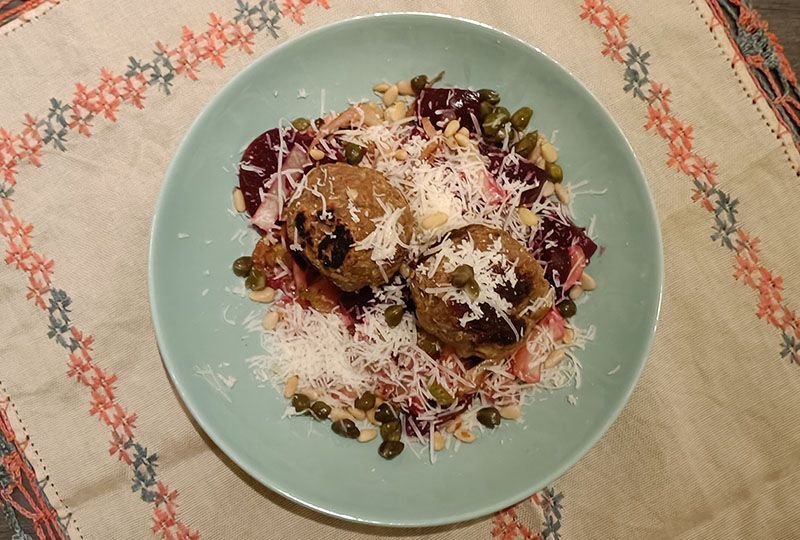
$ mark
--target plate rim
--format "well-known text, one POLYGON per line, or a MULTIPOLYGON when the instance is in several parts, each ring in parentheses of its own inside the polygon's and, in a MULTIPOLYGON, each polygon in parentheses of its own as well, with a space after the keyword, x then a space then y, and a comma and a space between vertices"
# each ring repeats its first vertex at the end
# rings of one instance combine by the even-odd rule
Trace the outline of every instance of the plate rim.
POLYGON ((664 274, 664 255, 663 240, 657 210, 650 187, 638 156, 621 127, 606 107, 573 72, 535 45, 486 23, 472 19, 440 13, 420 11, 394 11, 354 16, 324 25, 289 39, 254 59, 238 73, 228 80, 222 86, 202 108, 185 132, 165 172, 156 202, 149 232, 147 283, 151 317, 160 357, 169 381, 193 419, 217 447, 239 468, 269 490, 296 503, 325 515, 362 525, 399 528, 434 527, 453 524, 484 517, 504 508, 517 504, 560 477, 579 462, 605 435, 629 402, 632 392, 639 384, 643 370, 649 359, 660 319, 663 300, 664 274), (650 326, 645 344, 645 351, 633 375, 632 380, 603 424, 597 426, 593 434, 558 467, 554 469, 540 481, 521 491, 507 496, 483 508, 433 519, 409 519, 398 521, 365 518, 320 506, 292 493, 291 489, 276 483, 247 462, 210 424, 173 374, 165 339, 166 334, 157 311, 154 289, 155 272, 153 263, 158 225, 166 210, 166 185, 175 173, 180 156, 189 150, 187 143, 188 138, 216 105, 231 91, 236 81, 255 71, 273 55, 304 40, 335 27, 344 26, 366 20, 408 16, 424 19, 440 19, 481 28, 501 35, 531 50, 554 64, 571 78, 599 108, 621 138, 625 148, 631 155, 649 203, 649 214, 656 237, 657 269, 657 293, 650 326))

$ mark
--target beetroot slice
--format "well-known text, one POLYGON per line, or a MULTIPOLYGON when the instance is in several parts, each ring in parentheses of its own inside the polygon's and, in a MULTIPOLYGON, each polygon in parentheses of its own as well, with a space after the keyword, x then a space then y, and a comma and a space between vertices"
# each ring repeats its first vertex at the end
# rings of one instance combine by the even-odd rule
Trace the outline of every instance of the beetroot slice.
POLYGON ((533 253, 536 259, 545 266, 545 277, 555 287, 554 273, 559 276, 559 281, 563 283, 571 271, 571 261, 569 253, 569 248, 574 245, 580 246, 586 258, 586 265, 597 250, 597 246, 585 232, 584 228, 579 227, 570 221, 568 224, 548 215, 544 215, 539 229, 533 241, 533 253), (545 238, 558 244, 549 248, 545 247, 545 238))
POLYGON ((479 150, 488 160, 488 170, 495 178, 499 178, 501 171, 507 180, 522 181, 532 187, 523 193, 521 202, 524 204, 530 204, 537 199, 547 178, 545 172, 533 163, 521 157, 513 164, 509 163, 503 164, 503 160, 510 153, 497 147, 486 144, 482 142, 479 145, 479 150))
POLYGON ((458 118, 462 127, 466 127, 469 131, 474 132, 475 128, 474 124, 478 117, 480 106, 480 98, 478 93, 470 90, 455 88, 426 88, 421 91, 417 101, 417 109, 419 117, 427 117, 435 124, 443 119, 450 120, 458 118), (473 115, 476 120, 473 122, 473 115))
MULTIPOLYGON (((278 128, 273 128, 256 137, 249 145, 242 156, 239 169, 239 186, 244 196, 246 208, 249 215, 253 216, 261 203, 260 189, 266 194, 267 185, 273 174, 277 172, 280 153, 280 132, 278 128)), ((291 128, 284 131, 284 139, 287 155, 293 146, 297 132, 291 128)))

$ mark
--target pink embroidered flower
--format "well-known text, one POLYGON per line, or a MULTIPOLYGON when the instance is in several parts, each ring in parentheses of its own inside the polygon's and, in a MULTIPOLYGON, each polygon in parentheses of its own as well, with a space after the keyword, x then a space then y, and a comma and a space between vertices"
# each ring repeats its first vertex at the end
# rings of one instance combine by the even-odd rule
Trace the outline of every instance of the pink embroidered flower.
POLYGON ((700 202, 701 206, 710 212, 714 213, 714 207, 712 201, 708 197, 706 193, 698 189, 693 189, 691 199, 695 202, 700 202))
POLYGON ((644 126, 647 131, 655 127, 657 133, 662 137, 667 138, 668 136, 665 126, 671 117, 658 108, 652 105, 648 105, 647 109, 648 119, 644 126))
POLYGON ((669 138, 672 142, 678 138, 687 151, 692 149, 693 127, 689 125, 685 125, 675 117, 670 117, 669 138))
POLYGON ((599 27, 603 27, 603 22, 600 16, 607 8, 606 7, 603 0, 584 0, 582 7, 582 11, 579 17, 582 21, 588 18, 592 25, 599 27))
POLYGON ((691 174, 689 162, 693 155, 683 146, 674 142, 669 142, 669 148, 667 165, 686 174, 691 174))
POLYGON ((621 51, 629 44, 624 38, 617 36, 607 30, 604 34, 605 40, 603 44, 602 55, 610 58, 619 63, 624 63, 624 58, 621 51))
POLYGON ((607 6, 605 12, 605 22, 603 26, 608 29, 615 29, 616 31, 622 39, 627 39, 627 25, 629 21, 629 16, 626 14, 620 17, 615 10, 607 6))

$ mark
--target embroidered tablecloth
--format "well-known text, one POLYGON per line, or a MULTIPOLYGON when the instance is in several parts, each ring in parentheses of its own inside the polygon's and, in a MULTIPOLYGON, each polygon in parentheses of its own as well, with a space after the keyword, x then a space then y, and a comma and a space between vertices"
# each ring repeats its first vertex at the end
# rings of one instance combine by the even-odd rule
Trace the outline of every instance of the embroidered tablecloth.
POLYGON ((376 536, 423 538, 796 538, 800 536, 800 321, 793 308, 800 302, 800 242, 798 238, 800 107, 796 78, 766 24, 740 0, 628 0, 498 1, 218 0, 123 2, 117 0, 11 1, 0 1, 0 187, 0 411, 0 495, 6 520, 20 539, 28 534, 42 538, 365 538, 376 536), (560 480, 516 506, 479 520, 450 527, 396 531, 343 523, 292 504, 249 479, 200 433, 170 387, 157 350, 146 297, 147 246, 154 202, 175 148, 200 109, 238 71, 276 45, 327 23, 371 11, 439 11, 482 21, 533 43, 567 67, 597 95, 624 129, 645 169, 663 230, 666 267, 663 308, 655 344, 642 378, 625 411, 598 445, 560 480))

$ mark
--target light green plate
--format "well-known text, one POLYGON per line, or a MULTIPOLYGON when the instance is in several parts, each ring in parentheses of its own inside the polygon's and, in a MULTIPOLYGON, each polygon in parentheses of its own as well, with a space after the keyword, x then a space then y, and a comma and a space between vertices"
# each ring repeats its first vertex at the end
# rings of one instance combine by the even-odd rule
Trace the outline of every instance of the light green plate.
POLYGON ((215 443, 248 473, 273 490, 314 509, 349 520, 397 526, 437 525, 478 517, 517 502, 556 479, 590 449, 620 412, 641 372, 656 326, 662 279, 662 253, 657 221, 643 174, 628 143, 608 113, 584 87, 563 68, 535 48, 491 28, 463 20, 423 14, 395 14, 354 19, 311 32, 274 50, 232 80, 201 113, 179 148, 167 175, 154 218, 150 255, 150 295, 156 332, 166 368, 187 407, 215 443), (387 463, 377 455, 376 444, 359 444, 333 435, 328 424, 316 424, 307 418, 280 420, 286 402, 270 387, 258 387, 244 359, 261 353, 258 336, 223 321, 223 311, 238 323, 257 305, 224 291, 241 283, 230 271, 231 261, 250 250, 254 241, 230 241, 245 223, 229 213, 232 187, 237 184, 236 161, 249 141, 284 118, 319 116, 323 88, 326 110, 346 108, 347 100, 370 96, 375 81, 407 78, 419 73, 435 74, 444 68, 448 85, 497 88, 507 108, 531 104, 535 109, 534 125, 547 134, 558 129, 557 141, 566 179, 591 179, 591 190, 609 189, 607 195, 578 197, 575 207, 579 223, 587 224, 594 213, 604 254, 593 259, 590 270, 600 285, 587 304, 579 306, 578 322, 597 326, 597 338, 581 356, 584 366, 582 387, 558 392, 526 408, 526 424, 507 423, 454 453, 443 453, 435 465, 408 452, 387 463), (193 370, 206 365, 239 381, 231 388, 223 387, 230 403, 193 370), (567 403, 567 394, 578 396, 577 405, 567 403), (308 91, 308 98, 298 99, 299 89, 308 91))

